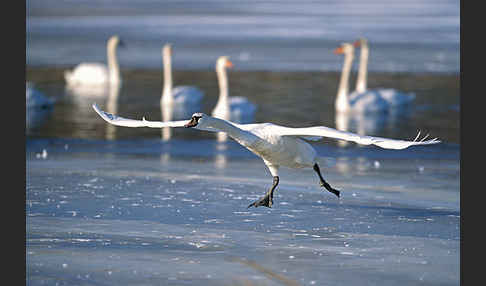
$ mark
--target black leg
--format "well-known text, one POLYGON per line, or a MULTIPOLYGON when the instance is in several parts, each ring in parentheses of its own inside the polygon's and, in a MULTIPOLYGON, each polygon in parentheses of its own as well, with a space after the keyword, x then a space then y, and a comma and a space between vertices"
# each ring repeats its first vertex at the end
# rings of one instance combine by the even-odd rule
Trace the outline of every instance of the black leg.
POLYGON ((273 203, 273 194, 274 190, 277 186, 279 182, 279 178, 278 176, 274 176, 273 179, 273 184, 271 188, 269 190, 264 197, 259 200, 254 202, 247 207, 249 208, 253 206, 255 207, 264 206, 271 208, 271 207, 273 203))
POLYGON ((332 188, 324 179, 321 174, 320 169, 317 163, 315 163, 313 167, 314 170, 318 175, 320 179, 320 185, 325 187, 328 191, 334 194, 338 197, 340 197, 340 191, 337 190, 332 188))

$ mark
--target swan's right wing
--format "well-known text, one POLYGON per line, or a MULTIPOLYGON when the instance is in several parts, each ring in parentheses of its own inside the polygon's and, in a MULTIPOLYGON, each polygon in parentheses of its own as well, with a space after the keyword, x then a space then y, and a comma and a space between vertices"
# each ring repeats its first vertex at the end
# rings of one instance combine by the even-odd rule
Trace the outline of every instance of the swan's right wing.
POLYGON ((185 124, 189 122, 189 120, 179 121, 169 121, 165 122, 157 121, 148 121, 143 118, 141 120, 137 120, 125 118, 106 112, 102 110, 94 103, 92 106, 94 110, 98 113, 99 116, 112 125, 128 127, 149 127, 153 128, 176 127, 184 127, 185 124))
POLYGON ((354 133, 342 131, 323 126, 319 126, 303 128, 292 128, 275 125, 272 126, 272 131, 282 136, 298 136, 302 138, 314 140, 318 137, 326 137, 349 141, 364 145, 375 145, 387 149, 404 149, 414 145, 424 145, 440 143, 441 141, 436 138, 435 139, 425 140, 428 135, 419 140, 420 131, 414 140, 403 140, 386 138, 369 136, 362 136, 354 133))

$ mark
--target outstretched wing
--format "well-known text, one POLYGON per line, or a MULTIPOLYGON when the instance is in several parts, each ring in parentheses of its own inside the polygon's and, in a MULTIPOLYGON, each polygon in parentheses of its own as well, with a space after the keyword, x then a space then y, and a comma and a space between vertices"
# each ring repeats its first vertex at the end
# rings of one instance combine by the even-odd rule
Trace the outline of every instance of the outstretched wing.
POLYGON ((102 118, 109 123, 114 125, 128 127, 149 127, 153 128, 174 127, 184 127, 185 124, 189 122, 189 120, 179 121, 170 121, 166 122, 156 121, 148 121, 143 118, 140 120, 129 119, 125 118, 106 112, 102 110, 94 103, 92 106, 93 108, 100 116, 102 118))
POLYGON ((298 136, 307 139, 315 140, 316 137, 326 137, 349 141, 364 145, 375 145, 387 149, 404 149, 414 145, 424 145, 440 143, 441 141, 436 138, 427 140, 428 135, 419 140, 420 131, 414 140, 410 141, 369 136, 361 136, 357 134, 349 132, 341 131, 332 128, 321 126, 302 128, 292 128, 275 125, 274 124, 275 132, 283 136, 298 136))

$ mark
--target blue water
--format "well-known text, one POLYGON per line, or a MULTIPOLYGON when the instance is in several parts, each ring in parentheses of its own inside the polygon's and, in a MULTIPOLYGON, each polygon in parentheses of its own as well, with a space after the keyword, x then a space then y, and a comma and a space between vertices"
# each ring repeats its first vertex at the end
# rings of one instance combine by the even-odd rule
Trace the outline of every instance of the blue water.
POLYGON ((28 0, 26 14, 26 63, 33 66, 70 66, 85 61, 106 61, 105 42, 113 34, 119 34, 128 46, 118 51, 121 67, 160 67, 161 46, 169 41, 174 46, 174 68, 203 69, 212 68, 217 57, 224 55, 230 56, 236 67, 243 70, 315 70, 319 71, 340 70, 342 59, 331 52, 343 42, 352 42, 361 37, 368 38, 371 49, 369 71, 404 72, 435 72, 458 73, 460 64, 459 52, 460 34, 459 0, 397 1, 378 0, 370 1, 274 1, 270 2, 254 1, 112 1, 39 1, 28 0))

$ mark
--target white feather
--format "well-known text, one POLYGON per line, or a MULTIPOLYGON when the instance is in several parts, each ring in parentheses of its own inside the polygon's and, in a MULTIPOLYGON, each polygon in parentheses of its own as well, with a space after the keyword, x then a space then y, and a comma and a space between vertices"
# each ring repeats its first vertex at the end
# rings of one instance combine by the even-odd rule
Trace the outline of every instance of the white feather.
POLYGON ((97 112, 99 116, 109 123, 113 125, 127 127, 149 127, 153 128, 174 127, 183 127, 187 120, 183 121, 170 121, 166 122, 156 121, 147 121, 144 117, 140 120, 129 119, 112 114, 104 111, 99 108, 96 103, 92 105, 93 109, 97 112))
MULTIPOLYGON (((216 132, 226 132, 237 141, 246 147, 251 142, 245 142, 245 138, 248 132, 254 135, 270 144, 277 143, 287 140, 286 137, 297 137, 309 140, 316 140, 324 137, 355 142, 364 145, 375 145, 387 149, 404 149, 416 145, 426 145, 440 143, 437 138, 426 140, 427 135, 419 141, 420 131, 415 139, 411 141, 409 140, 392 139, 380 137, 366 136, 359 135, 351 132, 342 131, 323 126, 318 126, 299 128, 292 128, 269 123, 243 124, 237 124, 226 120, 214 118, 201 113, 197 113, 205 118, 194 128, 216 132)), ((100 110, 96 104, 93 105, 94 110, 105 120, 111 124, 128 127, 149 127, 153 128, 174 127, 182 127, 190 120, 180 121, 171 121, 165 122, 157 121, 137 120, 129 119, 117 116, 100 110)), ((297 142, 294 144, 301 144, 297 142)))

